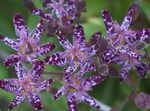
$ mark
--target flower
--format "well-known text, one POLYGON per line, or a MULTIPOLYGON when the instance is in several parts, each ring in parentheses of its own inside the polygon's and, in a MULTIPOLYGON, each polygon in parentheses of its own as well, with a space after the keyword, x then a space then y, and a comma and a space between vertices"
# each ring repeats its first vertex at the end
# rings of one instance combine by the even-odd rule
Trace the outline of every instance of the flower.
POLYGON ((33 106, 35 110, 39 110, 42 109, 43 106, 42 105, 41 100, 38 94, 40 92, 44 90, 49 87, 49 85, 54 81, 51 79, 49 79, 41 82, 41 75, 43 71, 44 67, 44 66, 43 62, 39 61, 36 61, 36 64, 33 65, 32 69, 28 72, 27 73, 25 72, 23 67, 21 63, 20 62, 16 63, 15 67, 16 69, 16 74, 17 72, 18 79, 14 78, 10 79, 6 79, 0 80, 0 88, 1 88, 11 93, 15 93, 16 96, 14 98, 11 102, 8 107, 10 109, 12 109, 22 102, 23 102, 26 97, 28 98, 29 103, 33 106))
POLYGON ((61 87, 57 92, 54 97, 54 99, 58 100, 59 98, 65 94, 67 97, 68 111, 78 111, 77 108, 77 103, 84 102, 88 104, 92 107, 99 109, 101 108, 100 103, 92 97, 91 96, 87 94, 87 91, 91 90, 91 87, 95 86, 95 85, 100 83, 105 80, 106 77, 101 75, 92 76, 84 78, 81 78, 83 77, 76 75, 78 74, 71 75, 73 74, 65 74, 64 77, 64 86, 61 87))
POLYGON ((137 50, 136 47, 138 42, 141 42, 146 41, 150 34, 150 30, 148 29, 143 29, 138 31, 134 31, 130 29, 129 28, 132 22, 139 7, 137 4, 132 4, 129 8, 127 16, 124 19, 120 27, 116 21, 111 20, 113 19, 112 18, 107 10, 104 10, 102 13, 103 20, 106 28, 107 36, 106 34, 106 39, 108 42, 108 49, 103 53, 102 58, 104 62, 108 64, 113 63, 122 64, 121 74, 120 75, 120 79, 121 81, 126 79, 129 71, 132 67, 134 67, 138 73, 139 76, 144 77, 146 74, 148 67, 141 59, 145 56, 143 51, 141 50, 137 50))
POLYGON ((91 57, 96 53, 97 49, 97 45, 92 45, 91 47, 87 46, 86 45, 86 39, 85 39, 83 27, 80 25, 78 25, 73 31, 73 44, 70 43, 65 37, 61 31, 58 31, 57 34, 58 39, 60 43, 65 50, 66 51, 61 51, 56 53, 56 54, 46 57, 45 62, 47 64, 51 64, 60 65, 62 66, 66 64, 69 64, 69 66, 66 70, 67 73, 71 71, 71 72, 73 71, 74 72, 79 66, 81 70, 80 70, 79 74, 80 73, 81 75, 83 72, 90 71, 95 71, 96 69, 94 65, 93 60, 91 57))
POLYGON ((31 62, 34 62, 38 57, 39 56, 43 55, 47 53, 55 48, 55 46, 54 44, 49 42, 42 45, 40 45, 40 40, 42 35, 43 29, 43 20, 40 20, 40 21, 37 25, 36 29, 29 33, 26 25, 22 15, 20 14, 16 14, 13 20, 16 33, 16 34, 19 38, 17 40, 8 38, 1 35, 1 39, 0 40, 4 42, 6 44, 13 48, 13 49, 17 51, 17 54, 13 54, 9 57, 6 59, 5 64, 7 66, 11 65, 19 61, 23 60, 31 62))

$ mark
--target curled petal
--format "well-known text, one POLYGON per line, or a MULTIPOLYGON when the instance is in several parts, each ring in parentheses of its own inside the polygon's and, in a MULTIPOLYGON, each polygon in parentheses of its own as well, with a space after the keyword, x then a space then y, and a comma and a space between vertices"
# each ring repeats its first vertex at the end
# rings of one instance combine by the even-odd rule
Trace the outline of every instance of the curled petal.
MULTIPOLYGON (((42 33, 44 29, 44 24, 43 20, 40 20, 36 27, 36 28, 33 32, 33 36, 32 34, 33 39, 40 41, 39 40, 41 39, 42 33)), ((31 33, 32 33, 32 32, 31 31, 31 33)))
POLYGON ((120 77, 120 81, 122 81, 126 79, 129 72, 131 68, 130 63, 129 65, 127 61, 123 66, 121 70, 120 77))
POLYGON ((34 108, 35 110, 39 110, 43 109, 43 106, 41 102, 40 97, 36 94, 32 94, 34 95, 30 95, 28 98, 30 103, 34 108))
POLYGON ((11 103, 8 105, 8 107, 10 110, 17 106, 19 104, 23 102, 25 98, 25 96, 20 95, 16 95, 18 96, 15 96, 11 103))
POLYGON ((148 65, 143 62, 137 62, 139 63, 135 64, 135 67, 137 72, 139 76, 144 77, 145 77, 148 70, 148 65))
POLYGON ((54 43, 46 43, 44 44, 39 47, 38 47, 37 51, 39 55, 43 55, 49 52, 50 51, 52 51, 55 47, 54 43))
POLYGON ((49 20, 47 21, 52 20, 52 16, 49 14, 45 14, 45 12, 41 10, 36 9, 32 11, 32 13, 41 17, 44 19, 49 20))
POLYGON ((61 58, 61 52, 58 52, 54 54, 46 57, 44 60, 45 63, 50 65, 54 65, 63 66, 66 64, 66 60, 63 58, 61 58))
POLYGON ((61 31, 57 31, 56 35, 57 33, 57 37, 60 43, 64 49, 70 49, 72 46, 70 42, 65 38, 61 31))
POLYGON ((45 88, 48 88, 53 81, 52 79, 48 79, 50 80, 46 80, 42 82, 41 82, 37 89, 38 92, 45 90, 47 89, 45 88))
POLYGON ((20 55, 13 54, 9 56, 4 62, 5 65, 8 66, 12 65, 18 62, 18 60, 19 62, 21 58, 20 55))
POLYGON ((135 4, 132 4, 129 8, 127 16, 125 17, 121 26, 121 29, 126 30, 128 29, 132 22, 135 16, 135 15, 139 8, 139 5, 135 4))
POLYGON ((95 109, 100 109, 101 108, 99 102, 95 100, 95 99, 88 95, 85 95, 84 98, 84 102, 90 105, 91 106, 97 108, 95 109))
POLYGON ((105 76, 98 74, 100 75, 95 76, 91 76, 86 78, 85 79, 83 83, 83 85, 88 85, 86 86, 90 85, 91 86, 89 87, 94 86, 104 81, 106 78, 105 76))
POLYGON ((16 33, 17 36, 21 38, 24 37, 28 37, 28 32, 26 24, 22 15, 20 14, 16 14, 18 15, 15 15, 13 20, 16 33))
POLYGON ((102 15, 105 26, 107 34, 109 34, 109 35, 114 33, 113 21, 111 16, 109 12, 106 10, 104 10, 101 15, 102 15))
POLYGON ((4 80, 0 80, 0 88, 4 89, 6 91, 13 93, 17 93, 19 91, 19 87, 15 84, 16 79, 2 79, 4 80))
POLYGON ((5 44, 9 46, 15 50, 18 50, 18 42, 16 40, 10 39, 7 37, 6 36, 3 40, 5 44))
POLYGON ((26 73, 21 63, 22 62, 17 62, 15 65, 16 73, 19 79, 22 79, 26 74, 26 73))
POLYGON ((67 90, 63 87, 61 87, 54 96, 55 101, 56 100, 60 99, 60 97, 64 95, 66 91, 67 90))
POLYGON ((79 44, 81 46, 79 47, 84 47, 86 43, 86 41, 83 28, 82 25, 78 25, 74 30, 73 33, 74 31, 73 44, 75 45, 79 44))
POLYGON ((77 105, 75 96, 73 95, 68 95, 67 97, 68 111, 79 111, 77 109, 77 105))

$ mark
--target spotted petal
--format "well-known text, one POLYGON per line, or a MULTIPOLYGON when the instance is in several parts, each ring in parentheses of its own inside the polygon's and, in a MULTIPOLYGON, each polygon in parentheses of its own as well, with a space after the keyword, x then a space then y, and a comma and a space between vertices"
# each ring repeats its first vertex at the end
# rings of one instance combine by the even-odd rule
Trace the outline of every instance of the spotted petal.
POLYGON ((150 37, 150 29, 144 29, 137 31, 135 36, 137 41, 138 40, 144 41, 148 38, 150 37))
POLYGON ((136 13, 138 10, 139 6, 136 4, 132 4, 129 8, 127 16, 125 17, 121 26, 121 29, 126 30, 128 29, 132 22, 134 18, 136 13))
POLYGON ((64 49, 69 49, 73 46, 72 45, 64 36, 61 31, 57 31, 56 35, 57 33, 57 37, 60 43, 64 49))
POLYGON ((19 104, 23 102, 25 98, 25 96, 20 95, 16 95, 18 96, 15 96, 11 103, 8 105, 8 107, 10 110, 14 108, 19 104))
POLYGON ((63 66, 66 64, 66 59, 65 58, 61 58, 61 52, 58 52, 54 54, 46 57, 44 60, 45 63, 50 65, 54 65, 63 66))
POLYGON ((48 88, 53 81, 52 79, 48 79, 50 80, 46 80, 40 83, 37 89, 38 92, 46 90, 46 88, 48 88))
POLYGON ((74 45, 78 45, 78 43, 80 47, 84 47, 86 43, 86 41, 83 28, 82 25, 78 25, 73 31, 74 32, 73 43, 74 45))
POLYGON ((28 37, 28 32, 26 24, 22 15, 20 14, 16 14, 18 15, 15 15, 13 20, 16 33, 17 36, 21 38, 24 37, 28 37))
POLYGON ((0 88, 4 89, 6 91, 13 93, 17 93, 19 89, 20 88, 16 85, 15 84, 16 79, 2 79, 4 80, 0 80, 0 88))
POLYGON ((95 109, 100 109, 101 108, 99 102, 95 100, 95 99, 88 95, 85 95, 84 98, 84 102, 90 105, 91 106, 97 108, 95 109))
POLYGON ((67 98, 68 111, 79 111, 77 109, 77 105, 75 96, 73 95, 68 95, 67 98))
POLYGON ((113 21, 111 16, 109 12, 106 10, 104 10, 101 15, 102 15, 105 26, 107 34, 109 34, 109 35, 114 33, 113 21))
POLYGON ((9 56, 4 62, 5 65, 8 66, 9 66, 18 62, 18 60, 19 62, 21 58, 20 55, 13 54, 9 56))
POLYGON ((1 41, 4 41, 5 44, 9 46, 15 50, 18 50, 18 42, 17 41, 13 39, 9 39, 8 37, 3 37, 5 38, 1 41))
POLYGON ((30 103, 33 107, 35 110, 41 110, 43 107, 43 105, 42 105, 40 97, 36 94, 33 94, 28 97, 30 103))
POLYGON ((44 24, 43 20, 40 20, 36 27, 36 29, 32 32, 30 32, 34 34, 32 35, 33 39, 37 40, 38 41, 41 39, 42 33, 44 29, 44 24))
POLYGON ((54 96, 55 101, 56 100, 60 99, 60 97, 64 95, 66 93, 66 89, 63 87, 61 87, 54 96))
POLYGON ((15 65, 15 67, 16 73, 19 79, 22 79, 26 74, 26 73, 21 63, 22 62, 17 62, 15 65))

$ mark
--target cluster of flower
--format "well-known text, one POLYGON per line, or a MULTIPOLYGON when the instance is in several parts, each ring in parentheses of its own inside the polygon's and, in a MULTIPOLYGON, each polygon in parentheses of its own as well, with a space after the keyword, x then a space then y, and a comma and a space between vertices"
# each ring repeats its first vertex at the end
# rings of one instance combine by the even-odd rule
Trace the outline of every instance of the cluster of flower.
POLYGON ((62 80, 64 85, 55 93, 54 99, 58 100, 61 96, 66 95, 67 102, 68 106, 68 111, 77 111, 77 103, 84 102, 95 108, 99 109, 101 108, 100 104, 97 100, 92 97, 88 95, 87 91, 91 90, 92 87, 100 83, 105 80, 109 69, 106 65, 113 64, 120 64, 122 67, 120 74, 120 80, 122 81, 126 79, 129 72, 131 68, 136 69, 138 75, 144 78, 149 68, 147 63, 142 60, 147 59, 143 48, 147 46, 149 40, 150 33, 150 29, 144 29, 136 31, 129 28, 139 7, 136 3, 130 6, 127 16, 125 17, 121 26, 115 21, 112 20, 112 18, 107 10, 102 11, 102 15, 103 19, 106 29, 107 34, 104 38, 100 32, 94 33, 91 37, 90 42, 87 43, 84 33, 84 30, 81 24, 79 24, 79 19, 81 12, 85 10, 85 1, 81 0, 66 0, 68 1, 60 0, 59 1, 53 0, 43 0, 43 9, 41 10, 36 8, 33 3, 29 0, 24 0, 25 6, 35 15, 39 16, 40 18, 39 22, 36 27, 33 31, 29 33, 26 25, 22 15, 20 14, 15 15, 13 21, 16 33, 19 38, 16 40, 0 35, 0 40, 11 47, 18 52, 17 54, 13 54, 8 57, 4 62, 5 66, 15 65, 15 68, 18 79, 14 78, 10 79, 6 79, 0 80, 0 88, 12 93, 15 93, 16 95, 8 107, 12 109, 22 102, 23 102, 26 97, 28 98, 29 102, 34 108, 36 110, 41 110, 43 107, 38 93, 42 91, 47 89, 53 81, 53 79, 50 79, 42 81, 42 74, 44 70, 44 65, 55 65, 65 67, 62 80), (40 40, 43 32, 50 34, 56 34, 57 38, 64 49, 64 51, 55 52, 54 54, 47 56, 42 60, 39 60, 39 56, 42 56, 55 49, 55 44, 50 42, 40 45, 40 40), (87 72, 96 71, 96 63, 93 58, 93 56, 98 57, 100 64, 99 69, 104 69, 100 71, 99 70, 99 74, 86 77, 83 76, 87 72), (32 68, 27 73, 21 63, 25 61, 31 63, 32 63, 32 68), (73 36, 72 40, 73 40, 72 44, 67 40, 66 36, 73 36), (144 42, 144 46, 138 47, 144 42))

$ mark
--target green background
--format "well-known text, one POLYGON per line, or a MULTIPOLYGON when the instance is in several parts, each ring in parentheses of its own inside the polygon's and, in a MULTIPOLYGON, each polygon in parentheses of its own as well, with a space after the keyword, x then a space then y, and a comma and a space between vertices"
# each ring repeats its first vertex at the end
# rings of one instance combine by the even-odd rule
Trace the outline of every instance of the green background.
MULTIPOLYGON (((85 33, 88 41, 93 32, 101 31, 105 36, 105 29, 100 13, 104 9, 108 9, 110 12, 114 20, 117 20, 120 24, 127 12, 129 5, 136 0, 85 0, 87 5, 86 9, 87 9, 85 13, 82 12, 81 23, 84 27, 85 33)), ((138 79, 134 71, 130 71, 132 80, 130 81, 126 81, 122 83, 119 82, 119 78, 115 78, 110 75, 107 80, 100 84, 94 87, 92 91, 88 93, 98 100, 108 105, 113 108, 113 111, 141 111, 135 106, 134 101, 130 100, 125 105, 121 110, 118 110, 127 96, 130 95, 135 84, 137 83, 138 79)), ((13 23, 13 16, 17 13, 21 13, 23 14, 27 24, 30 31, 35 27, 39 19, 39 17, 33 15, 26 9, 23 6, 22 0, 0 0, 0 34, 7 36, 11 38, 17 38, 14 28, 13 23)), ((132 28, 139 29, 146 28, 150 27, 150 0, 138 0, 135 2, 139 2, 141 7, 140 11, 138 12, 138 16, 132 25, 132 28)), ((40 93, 44 107, 43 111, 67 111, 67 107, 65 97, 62 98, 58 101, 53 100, 53 95, 49 93, 51 91, 44 92, 40 93)), ((16 77, 14 68, 13 66, 6 68, 3 63, 4 59, 8 57, 10 54, 17 53, 6 45, 0 41, 0 79, 16 77)), ((0 89, 0 110, 7 111, 7 106, 14 96, 14 95, 0 89)), ((150 94, 150 86, 149 88, 150 83, 149 74, 147 79, 142 79, 136 92, 144 91, 150 94)), ((45 33, 43 36, 42 43, 49 41, 54 41, 57 47, 54 51, 49 53, 50 54, 57 51, 61 49, 61 48, 56 37, 48 37, 45 33)), ((11 111, 34 111, 28 103, 28 101, 24 101, 21 105, 11 111)), ((78 104, 79 111, 99 111, 85 104, 81 103, 82 104, 78 104)), ((63 69, 57 67, 49 66, 45 66, 45 71, 60 71, 63 69)), ((41 8, 41 0, 32 0, 38 8, 41 8)), ((54 87, 58 88, 62 85, 58 82, 55 82, 53 86, 54 87)), ((23 64, 28 68, 30 67, 26 64, 23 64)), ((48 76, 50 75, 45 75, 48 76)))

